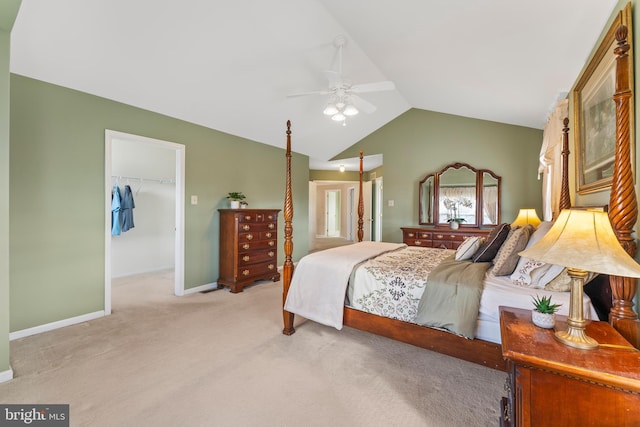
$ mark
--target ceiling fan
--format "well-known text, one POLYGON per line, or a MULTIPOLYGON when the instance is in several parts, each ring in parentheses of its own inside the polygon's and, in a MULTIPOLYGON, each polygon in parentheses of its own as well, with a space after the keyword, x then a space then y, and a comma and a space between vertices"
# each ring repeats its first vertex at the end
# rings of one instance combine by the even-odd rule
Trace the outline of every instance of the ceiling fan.
POLYGON ((352 84, 350 80, 344 77, 342 71, 342 59, 343 49, 347 42, 346 38, 342 34, 335 38, 333 43, 337 50, 337 70, 324 71, 329 81, 329 89, 298 93, 289 95, 287 97, 295 97, 313 95, 329 95, 329 100, 323 111, 325 115, 330 116, 332 120, 341 123, 345 127, 347 117, 351 117, 356 115, 361 111, 371 114, 376 110, 376 106, 356 95, 360 93, 394 90, 396 85, 390 81, 384 81, 355 85, 352 84))

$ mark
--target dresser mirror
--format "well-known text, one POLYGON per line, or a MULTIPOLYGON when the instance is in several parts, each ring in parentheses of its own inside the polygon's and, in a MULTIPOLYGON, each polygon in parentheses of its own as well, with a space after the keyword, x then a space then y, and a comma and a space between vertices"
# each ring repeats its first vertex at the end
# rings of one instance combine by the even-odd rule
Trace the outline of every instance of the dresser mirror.
POLYGON ((459 222, 462 227, 479 227, 496 225, 500 223, 500 213, 501 177, 486 169, 477 169, 465 163, 457 163, 448 165, 438 172, 428 174, 420 181, 419 190, 419 225, 448 226, 451 221, 455 220, 459 222))

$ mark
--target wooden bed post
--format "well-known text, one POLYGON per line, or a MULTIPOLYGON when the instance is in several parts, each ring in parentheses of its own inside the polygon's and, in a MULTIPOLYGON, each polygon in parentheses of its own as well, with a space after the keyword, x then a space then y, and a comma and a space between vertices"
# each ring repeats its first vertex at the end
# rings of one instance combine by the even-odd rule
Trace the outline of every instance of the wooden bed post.
MULTIPOLYGON (((622 25, 617 28, 615 35, 617 42, 617 46, 614 51, 616 55, 616 90, 613 96, 616 107, 616 139, 615 160, 609 207, 609 217, 618 239, 625 250, 633 257, 637 249, 637 245, 632 235, 638 216, 638 208, 634 185, 633 172, 631 166, 631 141, 629 107, 632 94, 628 77, 629 63, 628 53, 630 46, 627 42, 628 28, 622 25)), ((609 321, 624 337, 636 347, 640 347, 640 322, 637 315, 633 309, 633 301, 637 288, 637 279, 625 277, 610 276, 610 281, 613 299, 613 306, 610 313, 609 321)))
POLYGON ((562 158, 561 195, 558 208, 558 212, 554 212, 555 217, 564 209, 570 209, 571 205, 568 174, 568 160, 570 152, 568 138, 569 126, 568 128, 569 118, 564 118, 563 123, 564 126, 562 132, 562 150, 561 154, 562 158))
POLYGON ((293 244, 292 238, 293 232, 292 222, 293 216, 293 206, 291 182, 291 123, 288 119, 286 133, 287 137, 286 141, 286 178, 284 208, 284 234, 284 246, 285 258, 282 275, 283 279, 283 316, 284 323, 283 334, 287 335, 291 335, 296 331, 293 325, 294 319, 294 314, 284 310, 284 306, 289 289, 294 268, 292 260, 293 244))
POLYGON ((363 193, 363 150, 360 150, 359 155, 359 188, 358 207, 357 211, 358 215, 358 227, 357 232, 358 242, 362 242, 364 234, 363 229, 363 216, 364 212, 363 193))

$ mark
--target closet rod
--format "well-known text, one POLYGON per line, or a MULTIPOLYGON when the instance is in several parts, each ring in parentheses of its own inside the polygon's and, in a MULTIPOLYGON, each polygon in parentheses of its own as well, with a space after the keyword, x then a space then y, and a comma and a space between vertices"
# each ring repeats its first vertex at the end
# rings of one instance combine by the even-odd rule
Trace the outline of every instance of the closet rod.
POLYGON ((162 179, 152 178, 133 177, 125 176, 120 176, 112 175, 112 179, 119 180, 136 180, 140 182, 150 181, 162 183, 160 184, 175 184, 175 179, 171 178, 160 178, 162 179))

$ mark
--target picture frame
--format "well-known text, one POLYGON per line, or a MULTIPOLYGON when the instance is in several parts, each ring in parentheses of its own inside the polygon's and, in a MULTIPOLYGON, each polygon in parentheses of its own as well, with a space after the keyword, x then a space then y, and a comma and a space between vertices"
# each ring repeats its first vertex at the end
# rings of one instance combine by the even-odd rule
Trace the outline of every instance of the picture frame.
POLYGON ((585 194, 605 190, 611 187, 615 157, 616 135, 615 130, 616 108, 613 98, 615 92, 616 70, 616 57, 614 50, 616 46, 615 31, 621 25, 628 26, 628 42, 631 46, 629 53, 629 79, 632 95, 630 102, 630 135, 634 138, 633 62, 631 3, 619 12, 594 55, 575 86, 573 93, 574 119, 574 137, 576 157, 576 181, 578 194, 585 194))

